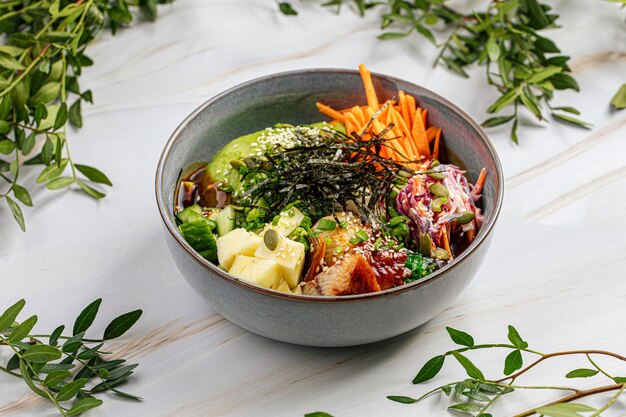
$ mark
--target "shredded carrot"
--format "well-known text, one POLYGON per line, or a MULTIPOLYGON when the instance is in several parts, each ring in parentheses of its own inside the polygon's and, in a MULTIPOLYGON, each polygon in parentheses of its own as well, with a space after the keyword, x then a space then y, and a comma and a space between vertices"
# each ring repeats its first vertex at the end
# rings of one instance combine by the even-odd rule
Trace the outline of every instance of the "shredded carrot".
POLYGON ((379 108, 379 104, 373 84, 371 78, 371 74, 362 63, 359 67, 360 74, 363 82, 367 99, 368 105, 371 109, 378 110, 379 108))
POLYGON ((472 195, 475 196, 481 193, 484 183, 486 176, 486 169, 483 167, 475 184, 473 189, 472 190, 472 195))
POLYGON ((435 135, 434 143, 433 148, 433 158, 438 160, 439 158, 439 149, 441 133, 441 129, 437 128, 435 135))
POLYGON ((452 253, 449 242, 449 232, 448 227, 445 227, 443 231, 443 238, 444 248, 450 255, 452 258, 452 253))
POLYGON ((438 129, 437 127, 431 126, 426 129, 426 133, 427 137, 429 143, 433 141, 435 139, 436 133, 438 129))
POLYGON ((416 101, 414 97, 410 95, 408 95, 407 97, 406 95, 407 101, 410 120, 410 127, 412 130, 413 124, 413 120, 415 115, 416 109, 416 101))
POLYGON ((324 114, 330 117, 343 123, 345 121, 345 117, 339 112, 331 108, 331 107, 318 102, 316 105, 319 111, 324 114))
POLYGON ((421 157, 430 158, 430 150, 428 145, 428 141, 426 135, 426 131, 423 124, 423 120, 421 114, 421 110, 419 107, 416 111, 415 116, 413 122, 412 135, 416 143, 419 153, 421 157))

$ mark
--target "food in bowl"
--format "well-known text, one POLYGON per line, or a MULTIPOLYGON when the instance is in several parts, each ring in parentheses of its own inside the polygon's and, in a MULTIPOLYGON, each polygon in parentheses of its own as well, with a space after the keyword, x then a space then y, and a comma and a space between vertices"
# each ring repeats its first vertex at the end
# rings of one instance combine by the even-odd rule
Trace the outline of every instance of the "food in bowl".
POLYGON ((473 185, 459 166, 439 160, 443 131, 428 124, 428 110, 419 106, 414 97, 398 90, 397 96, 380 103, 374 90, 370 73, 364 66, 360 66, 367 104, 338 110, 317 102, 318 110, 332 120, 306 125, 281 124, 231 140, 207 163, 195 163, 181 171, 174 206, 181 236, 202 256, 240 280, 285 293, 321 296, 338 296, 371 293, 404 285, 421 279, 452 261, 471 243, 483 222, 479 201, 487 172, 483 169, 473 185))

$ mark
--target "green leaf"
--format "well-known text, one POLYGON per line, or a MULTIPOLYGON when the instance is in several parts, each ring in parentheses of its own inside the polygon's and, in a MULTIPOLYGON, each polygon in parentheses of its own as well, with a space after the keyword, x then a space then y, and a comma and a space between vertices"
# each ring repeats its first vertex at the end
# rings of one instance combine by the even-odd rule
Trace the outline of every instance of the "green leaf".
POLYGON ((510 375, 514 372, 521 368, 523 364, 523 359, 521 351, 519 349, 513 351, 508 354, 505 360, 504 371, 503 371, 505 375, 510 375))
POLYGON ((478 412, 482 410, 482 406, 476 405, 478 404, 468 403, 459 403, 461 404, 456 404, 448 407, 448 410, 461 411, 459 412, 470 414, 478 412))
POLYGON ((593 369, 580 368, 571 371, 566 374, 566 378, 585 378, 592 377, 598 374, 599 370, 593 369))
POLYGON ((567 106, 563 107, 555 107, 552 109, 563 111, 574 114, 579 115, 581 114, 580 111, 573 107, 570 107, 567 106))
POLYGON ((5 120, 0 120, 0 134, 4 134, 8 133, 11 129, 13 124, 5 120))
MULTIPOLYGON (((56 81, 52 81, 45 84, 34 94, 33 99, 37 104, 44 105, 49 103, 54 100, 59 96, 61 87, 61 83, 56 81)), ((38 120, 45 118, 45 115, 43 118, 40 109, 38 114, 35 115, 35 119, 38 120)))
POLYGON ((55 387, 73 374, 68 370, 52 370, 47 376, 44 381, 45 385, 51 388, 55 387))
POLYGON ((319 412, 306 413, 304 417, 333 417, 332 415, 325 412, 321 412, 317 411, 319 412))
POLYGON ((26 155, 30 153, 34 147, 34 146, 36 142, 36 136, 35 132, 33 132, 26 137, 22 146, 22 150, 21 151, 23 155, 26 155))
POLYGON ((558 73, 549 78, 556 90, 572 89, 579 92, 579 86, 575 79, 571 76, 567 74, 563 73, 558 73))
POLYGON ((81 109, 81 102, 80 98, 70 106, 69 111, 69 120, 72 126, 79 128, 81 128, 83 124, 81 109))
POLYGON ((92 324, 96 316, 103 299, 99 298, 90 303, 88 306, 83 309, 75 321, 73 328, 73 335, 85 332, 92 324))
POLYGON ((77 180, 78 183, 82 190, 92 197, 96 199, 101 199, 103 198, 107 195, 91 187, 82 181, 81 180, 77 180))
POLYGON ((13 141, 6 139, 2 140, 0 140, 0 153, 7 155, 14 151, 15 146, 15 144, 13 141))
POLYGON ((519 333, 513 326, 509 325, 508 328, 508 338, 511 343, 516 347, 519 349, 525 349, 528 347, 528 343, 524 341, 521 337, 519 333))
POLYGON ((39 184, 46 182, 57 177, 61 175, 65 169, 68 163, 68 159, 63 159, 59 168, 57 165, 50 165, 45 168, 39 175, 36 180, 36 183, 39 184))
POLYGON ((482 381, 486 380, 485 379, 483 374, 468 358, 464 356, 460 353, 456 351, 452 351, 452 354, 463 367, 466 371, 468 375, 472 378, 482 381))
POLYGON ((474 346, 474 340, 472 336, 464 332, 450 327, 446 327, 446 328, 453 342, 459 345, 470 347, 474 346))
POLYGON ((68 117, 68 112, 67 105, 66 103, 62 103, 57 112, 54 123, 54 130, 60 129, 62 127, 66 124, 68 117))
POLYGON ((420 24, 415 24, 414 27, 420 34, 430 41, 433 45, 437 46, 437 42, 431 30, 420 24))
POLYGON ((62 347, 62 351, 66 353, 72 353, 78 351, 82 345, 82 340, 84 336, 85 332, 81 332, 74 335, 68 339, 64 342, 62 347))
POLYGON ((591 128, 593 125, 589 123, 573 117, 568 115, 556 113, 553 112, 552 115, 557 121, 566 122, 564 123, 572 124, 585 128, 591 128))
POLYGON ((19 362, 19 367, 21 375, 25 382, 31 390, 42 397, 49 399, 46 393, 36 385, 32 379, 28 366, 24 360, 20 359, 19 362))
POLYGON ((380 40, 389 40, 403 38, 407 36, 409 34, 402 32, 385 32, 381 34, 376 37, 380 40))
POLYGON ((68 401, 76 396, 82 387, 84 387, 88 380, 86 378, 82 378, 71 382, 63 386, 57 395, 56 400, 60 402, 64 401, 68 401))
POLYGON ((1 45, 0 48, 0 52, 7 54, 11 56, 15 57, 21 54, 24 50, 25 49, 16 46, 10 45, 1 45))
POLYGON ((626 377, 616 377, 614 378, 613 378, 616 383, 626 383, 626 377))
POLYGON ((578 412, 589 412, 597 410, 587 405, 576 403, 561 403, 538 408, 534 413, 551 417, 582 417, 578 412))
POLYGON ((626 84, 623 84, 613 97, 610 103, 613 108, 618 109, 622 109, 626 108, 626 84))
POLYGON ((85 165, 79 164, 75 164, 76 169, 84 175, 90 180, 94 182, 111 186, 113 185, 106 175, 102 172, 96 168, 85 165))
POLYGON ((294 9, 290 3, 286 2, 280 2, 279 5, 279 10, 285 15, 290 16, 294 16, 298 14, 298 12, 294 9))
POLYGON ((490 37, 487 42, 486 48, 487 48, 488 55, 490 60, 494 62, 499 60, 500 54, 500 48, 495 38, 494 37, 490 37))
POLYGON ((497 113, 516 100, 520 93, 520 91, 516 89, 510 89, 491 105, 487 110, 488 113, 497 113))
POLYGON ((117 317, 107 326, 104 332, 103 339, 108 340, 114 339, 121 336, 135 324, 142 314, 142 310, 135 310, 117 317))
POLYGON ((37 363, 46 363, 52 361, 57 360, 61 358, 61 351, 57 348, 52 346, 46 345, 33 345, 22 354, 22 358, 28 362, 37 363))
POLYGON ((22 340, 29 334, 36 323, 38 319, 36 315, 32 316, 23 322, 12 331, 8 339, 10 343, 14 343, 22 340))
POLYGON ((468 391, 461 394, 473 400, 481 402, 488 402, 490 401, 490 397, 483 393, 478 391, 468 391))
POLYGON ((448 397, 451 394, 452 388, 448 385, 446 385, 441 387, 441 389, 448 397))
POLYGON ((69 186, 75 182, 74 178, 70 177, 59 177, 54 179, 53 179, 46 184, 46 188, 50 190, 57 190, 65 188, 69 186))
POLYGON ((388 399, 392 401, 404 404, 409 404, 416 403, 417 401, 418 400, 411 397, 403 396, 387 396, 387 400, 388 399))
POLYGON ((482 126, 486 128, 493 127, 507 123, 515 117, 515 115, 510 115, 508 116, 502 116, 490 118, 486 120, 482 123, 482 126))
POLYGON ((18 224, 22 231, 25 231, 25 224, 23 214, 21 209, 19 205, 12 199, 7 195, 6 194, 5 199, 11 211, 14 218, 18 224))
POLYGON ((22 299, 17 302, 8 308, 0 317, 0 332, 3 332, 7 330, 12 326, 16 319, 19 314, 25 305, 25 301, 26 300, 22 299))
POLYGON ((559 66, 548 66, 536 72, 530 77, 525 81, 530 84, 535 84, 540 82, 562 72, 563 68, 559 66))
POLYGON ((445 360, 445 355, 439 355, 432 358, 426 362, 417 374, 411 383, 416 384, 421 383, 429 380, 435 377, 439 372, 442 368, 445 360))
POLYGON ((42 159, 44 163, 44 164, 49 165, 51 161, 54 154, 54 144, 50 136, 47 136, 43 147, 41 153, 42 159))
POLYGON ((14 70, 23 70, 24 66, 20 64, 17 60, 10 55, 5 53, 0 52, 0 66, 7 69, 14 70))
POLYGON ((127 374, 132 372, 138 365, 139 364, 132 364, 124 366, 123 366, 114 370, 110 371, 109 374, 106 379, 108 381, 113 381, 119 379, 123 377, 127 374))
POLYGON ((87 397, 79 401, 67 412, 67 416, 76 416, 96 407, 100 406, 103 402, 102 400, 91 397, 87 397))
POLYGON ((64 332, 65 326, 63 325, 59 325, 51 334, 49 340, 49 345, 54 346, 56 346, 59 338, 62 334, 63 330, 64 332))

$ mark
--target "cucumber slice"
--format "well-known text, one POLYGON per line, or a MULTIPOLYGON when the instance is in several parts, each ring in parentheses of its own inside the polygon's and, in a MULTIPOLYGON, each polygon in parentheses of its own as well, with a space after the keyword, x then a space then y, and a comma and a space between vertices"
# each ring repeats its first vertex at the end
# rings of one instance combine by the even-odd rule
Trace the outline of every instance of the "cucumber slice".
POLYGON ((199 205, 195 204, 186 208, 182 210, 176 214, 177 218, 183 223, 187 223, 203 219, 205 218, 202 214, 202 210, 199 205))
POLYGON ((191 247, 195 250, 202 256, 208 260, 214 262, 217 260, 217 244, 208 219, 204 219, 185 223, 179 226, 179 230, 184 239, 189 243, 191 247))
POLYGON ((234 209, 230 206, 226 206, 225 208, 221 210, 217 216, 215 217, 215 221, 217 225, 217 231, 219 236, 223 236, 231 231, 235 228, 235 220, 236 214, 234 209))

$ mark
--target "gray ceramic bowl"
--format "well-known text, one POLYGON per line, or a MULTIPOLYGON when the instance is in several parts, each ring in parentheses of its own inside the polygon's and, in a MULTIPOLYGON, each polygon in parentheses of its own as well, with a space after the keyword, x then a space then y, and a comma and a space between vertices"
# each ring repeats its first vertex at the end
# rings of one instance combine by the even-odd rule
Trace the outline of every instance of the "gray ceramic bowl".
POLYGON ((263 336, 290 343, 314 346, 349 346, 379 341, 404 333, 426 322, 450 305, 476 274, 486 254, 503 197, 503 178, 500 163, 493 147, 484 132, 469 116, 445 99, 422 87, 394 78, 377 74, 373 76, 378 98, 385 99, 394 96, 400 88, 415 96, 420 105, 428 109, 430 123, 442 128, 446 154, 441 159, 463 164, 473 182, 483 166, 488 172, 482 199, 485 221, 472 245, 450 264, 421 281, 376 293, 330 298, 290 295, 262 288, 237 279, 199 256, 183 239, 177 231, 172 209, 176 182, 182 168, 195 161, 208 160, 231 139, 281 122, 295 124, 314 122, 326 119, 316 110, 315 103, 321 101, 339 109, 366 103, 359 73, 351 70, 317 69, 282 73, 261 78, 239 85, 209 100, 188 116, 170 137, 159 161, 156 177, 156 195, 158 207, 165 225, 167 243, 179 270, 191 286, 210 303, 217 312, 235 324, 263 336))

